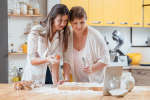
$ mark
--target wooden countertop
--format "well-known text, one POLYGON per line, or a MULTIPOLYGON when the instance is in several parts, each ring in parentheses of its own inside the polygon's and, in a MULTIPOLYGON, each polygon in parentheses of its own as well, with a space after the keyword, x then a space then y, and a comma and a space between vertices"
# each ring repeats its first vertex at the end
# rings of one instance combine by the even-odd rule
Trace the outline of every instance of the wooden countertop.
POLYGON ((82 95, 80 94, 71 96, 71 95, 55 94, 47 94, 49 93, 45 94, 36 92, 27 91, 27 90, 22 91, 24 90, 18 91, 14 90, 12 84, 0 84, 0 100, 150 100, 150 86, 137 86, 133 88, 135 89, 131 90, 133 91, 127 94, 127 95, 123 97, 120 97, 118 98, 119 97, 105 96, 100 95, 102 94, 98 95, 92 95, 82 94, 82 95))

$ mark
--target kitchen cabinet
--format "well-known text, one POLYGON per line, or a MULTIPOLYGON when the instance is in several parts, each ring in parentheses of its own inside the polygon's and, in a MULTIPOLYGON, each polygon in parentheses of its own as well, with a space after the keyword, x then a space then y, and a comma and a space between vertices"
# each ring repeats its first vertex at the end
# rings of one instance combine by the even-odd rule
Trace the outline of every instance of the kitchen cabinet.
POLYGON ((116 6, 120 7, 118 9, 119 11, 115 13, 118 13, 118 20, 119 26, 131 26, 131 16, 132 18, 131 13, 131 9, 132 3, 131 5, 131 0, 119 0, 119 4, 116 6))
POLYGON ((144 6, 144 27, 150 27, 150 6, 144 6))
POLYGON ((88 4, 89 6, 88 0, 61 0, 61 3, 64 4, 70 9, 74 6, 80 6, 84 8, 87 14, 87 18, 89 16, 88 13, 89 12, 88 9, 88 4))
POLYGON ((131 19, 130 18, 131 21, 131 26, 134 27, 142 27, 143 25, 143 0, 131 0, 131 5, 132 3, 131 8, 131 17, 130 15, 131 19))
POLYGON ((90 26, 91 25, 98 26, 102 26, 104 23, 104 0, 89 0, 89 19, 88 17, 89 21, 90 26))
POLYGON ((146 4, 150 4, 150 0, 144 0, 144 6, 146 4))
POLYGON ((118 7, 119 3, 119 0, 111 0, 107 1, 109 0, 104 0, 104 26, 119 26, 118 21, 119 15, 118 10, 119 12, 119 5, 118 7))
POLYGON ((135 84, 138 86, 150 86, 150 77, 149 79, 150 75, 150 69, 146 70, 148 69, 135 69, 131 71, 132 74, 135 79, 135 84))
MULTIPOLYGON (((69 8, 69 9, 73 6, 80 6, 84 7, 88 16, 88 23, 89 25, 100 26, 114 26, 131 27, 150 27, 150 14, 147 12, 150 11, 150 7, 148 6, 144 6, 143 8, 143 0, 61 0, 61 4, 62 3, 66 4, 69 8)), ((144 4, 150 4, 150 0, 144 0, 144 4)))
POLYGON ((135 81, 135 85, 138 86, 150 86, 150 77, 149 79, 150 75, 150 66, 143 67, 143 66, 138 65, 134 66, 135 65, 131 66, 122 68, 125 70, 123 71, 127 71, 131 72, 133 77, 134 77, 135 81))

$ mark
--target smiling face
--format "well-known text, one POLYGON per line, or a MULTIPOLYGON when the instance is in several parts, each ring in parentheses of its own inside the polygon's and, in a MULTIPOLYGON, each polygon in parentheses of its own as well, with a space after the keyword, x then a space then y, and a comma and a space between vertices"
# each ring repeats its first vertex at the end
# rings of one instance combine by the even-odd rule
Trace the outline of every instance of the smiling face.
POLYGON ((72 22, 71 20, 71 25, 73 30, 76 34, 79 33, 84 33, 82 32, 86 29, 87 25, 86 22, 86 18, 82 17, 84 18, 78 19, 80 18, 75 18, 72 22))
POLYGON ((84 8, 83 8, 79 6, 75 6, 77 7, 72 7, 70 11, 70 21, 74 32, 79 35, 79 33, 83 33, 87 26, 86 22, 87 20, 87 16, 85 11, 84 8))
POLYGON ((68 21, 68 16, 66 15, 61 16, 63 15, 57 15, 55 19, 54 18, 53 26, 54 26, 56 31, 60 31, 63 30, 66 25, 67 25, 68 21))

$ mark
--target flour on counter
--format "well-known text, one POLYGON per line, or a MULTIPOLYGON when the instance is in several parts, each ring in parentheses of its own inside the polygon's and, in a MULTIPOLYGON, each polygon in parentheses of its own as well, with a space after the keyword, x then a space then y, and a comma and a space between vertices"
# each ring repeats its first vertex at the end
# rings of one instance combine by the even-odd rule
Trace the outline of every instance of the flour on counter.
POLYGON ((36 88, 34 89, 29 92, 43 93, 47 95, 50 94, 56 94, 67 95, 71 94, 70 95, 75 94, 79 95, 77 94, 85 94, 90 95, 88 94, 93 95, 101 95, 104 93, 101 91, 93 91, 89 90, 85 91, 78 90, 74 91, 66 90, 59 90, 56 88, 55 88, 48 86, 42 86, 44 87, 36 88))

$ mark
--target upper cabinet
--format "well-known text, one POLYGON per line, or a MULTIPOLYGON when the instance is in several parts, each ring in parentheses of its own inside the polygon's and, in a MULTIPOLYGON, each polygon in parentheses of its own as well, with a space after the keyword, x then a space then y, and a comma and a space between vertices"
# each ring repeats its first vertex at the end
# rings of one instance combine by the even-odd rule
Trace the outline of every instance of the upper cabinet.
POLYGON ((144 5, 149 4, 150 4, 150 0, 144 0, 144 5))
POLYGON ((88 3, 89 5, 88 0, 61 0, 61 3, 67 5, 67 6, 70 10, 73 6, 82 6, 85 10, 87 14, 87 17, 89 17, 89 13, 87 12, 89 12, 88 8, 89 10, 88 3))
MULTIPOLYGON (((131 16, 132 18, 131 13, 131 8, 132 10, 131 6, 132 7, 131 1, 133 0, 118 0, 119 3, 120 4, 115 5, 118 7, 117 12, 118 10, 117 14, 118 12, 118 22, 119 26, 131 26, 131 16)), ((107 0, 105 1, 109 2, 107 0)), ((116 1, 117 1, 117 0, 113 0, 116 1)))
POLYGON ((144 9, 144 27, 150 27, 150 6, 145 6, 144 9))
POLYGON ((131 0, 131 3, 129 4, 133 4, 131 6, 131 14, 130 12, 131 17, 130 15, 131 25, 133 27, 142 27, 143 25, 143 0, 131 0))
POLYGON ((144 2, 143 4, 143 0, 61 0, 61 4, 62 3, 66 4, 69 8, 73 6, 80 6, 84 7, 87 13, 88 17, 88 23, 89 25, 100 26, 113 26, 130 27, 150 27, 150 15, 149 10, 150 12, 150 7, 147 5, 150 5, 150 0, 144 0, 144 2), (145 5, 147 6, 142 6, 145 5))
POLYGON ((118 19, 119 15, 118 17, 119 13, 118 12, 119 6, 116 5, 119 5, 119 0, 112 0, 106 1, 108 0, 103 0, 104 2, 104 26, 117 26, 118 24, 118 19))
POLYGON ((104 4, 103 0, 89 0, 89 5, 90 3, 89 8, 89 15, 88 20, 89 18, 89 24, 91 25, 100 26, 104 24, 104 4))

